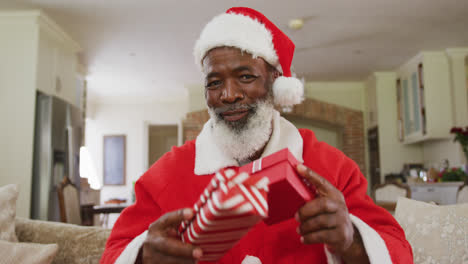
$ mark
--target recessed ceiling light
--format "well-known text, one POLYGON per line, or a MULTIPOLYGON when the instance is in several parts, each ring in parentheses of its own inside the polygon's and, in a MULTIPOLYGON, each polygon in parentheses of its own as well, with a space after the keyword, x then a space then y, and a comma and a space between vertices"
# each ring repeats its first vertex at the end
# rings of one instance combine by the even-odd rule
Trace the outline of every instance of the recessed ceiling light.
POLYGON ((288 24, 288 25, 291 29, 298 30, 302 28, 304 24, 304 20, 300 18, 296 19, 291 19, 288 24))

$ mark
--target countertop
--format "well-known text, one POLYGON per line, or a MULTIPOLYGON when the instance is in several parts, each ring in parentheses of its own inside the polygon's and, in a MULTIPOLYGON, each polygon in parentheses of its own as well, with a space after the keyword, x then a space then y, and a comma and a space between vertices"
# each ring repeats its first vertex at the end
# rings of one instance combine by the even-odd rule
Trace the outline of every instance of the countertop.
POLYGON ((434 182, 436 183, 430 182, 408 182, 407 184, 410 186, 414 186, 433 187, 437 186, 438 187, 446 187, 459 186, 463 185, 463 183, 462 181, 459 181, 455 182, 434 182))

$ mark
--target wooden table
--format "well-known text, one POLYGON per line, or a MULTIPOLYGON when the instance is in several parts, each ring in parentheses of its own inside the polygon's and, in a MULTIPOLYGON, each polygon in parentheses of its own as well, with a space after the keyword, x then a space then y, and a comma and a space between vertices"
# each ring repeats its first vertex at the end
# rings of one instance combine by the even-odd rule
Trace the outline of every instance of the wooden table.
POLYGON ((377 205, 384 208, 385 209, 390 212, 394 212, 396 207, 396 202, 385 202, 379 201, 381 202, 376 202, 376 206, 377 205))
POLYGON ((89 226, 93 226, 94 224, 94 215, 103 214, 103 219, 101 220, 101 224, 105 227, 107 227, 108 215, 114 213, 121 213, 125 208, 129 206, 129 204, 112 204, 98 205, 89 204, 85 205, 81 205, 82 217, 82 225, 89 226))

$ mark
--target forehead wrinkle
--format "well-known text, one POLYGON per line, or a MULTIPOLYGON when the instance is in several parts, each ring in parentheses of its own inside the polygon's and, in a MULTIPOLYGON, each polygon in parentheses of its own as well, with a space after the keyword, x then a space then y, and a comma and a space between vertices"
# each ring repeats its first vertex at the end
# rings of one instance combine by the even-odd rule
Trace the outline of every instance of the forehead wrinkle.
MULTIPOLYGON (((235 68, 230 71, 232 73, 239 73, 245 71, 256 73, 257 71, 255 68, 248 65, 242 65, 235 68)), ((221 76, 222 75, 221 73, 216 71, 212 71, 212 72, 207 73, 205 78, 207 79, 221 76)))
POLYGON ((242 65, 238 67, 237 67, 233 70, 234 72, 249 71, 254 71, 254 69, 248 65, 242 65))
POLYGON ((218 72, 211 72, 206 75, 206 79, 207 79, 220 76, 221 74, 218 72))
POLYGON ((263 70, 258 67, 264 67, 268 64, 260 57, 253 58, 251 54, 243 52, 241 50, 234 48, 217 48, 208 52, 204 58, 202 64, 202 68, 205 78, 215 77, 221 75, 226 70, 237 73, 244 70, 253 71, 263 70))

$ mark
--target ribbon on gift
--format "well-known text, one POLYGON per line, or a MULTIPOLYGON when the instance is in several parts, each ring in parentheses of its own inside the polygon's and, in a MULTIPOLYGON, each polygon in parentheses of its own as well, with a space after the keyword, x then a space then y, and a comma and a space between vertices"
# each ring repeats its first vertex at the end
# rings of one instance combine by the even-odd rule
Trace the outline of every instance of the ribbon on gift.
POLYGON ((315 197, 315 188, 308 183, 304 177, 297 175, 296 167, 299 163, 289 150, 286 148, 272 154, 249 163, 239 168, 240 172, 250 173, 251 177, 264 176, 269 179, 269 191, 268 195, 269 217, 263 221, 268 225, 274 224, 291 219, 300 207, 315 197))
POLYGON ((230 249, 255 225, 260 221, 268 216, 268 206, 267 199, 268 185, 269 181, 267 177, 260 176, 256 177, 252 177, 247 173, 237 173, 231 169, 217 172, 200 196, 199 200, 195 203, 194 208, 196 213, 193 219, 182 223, 179 230, 181 235, 182 241, 199 246, 203 251, 202 261, 217 261, 230 249))

